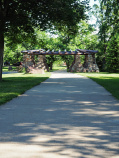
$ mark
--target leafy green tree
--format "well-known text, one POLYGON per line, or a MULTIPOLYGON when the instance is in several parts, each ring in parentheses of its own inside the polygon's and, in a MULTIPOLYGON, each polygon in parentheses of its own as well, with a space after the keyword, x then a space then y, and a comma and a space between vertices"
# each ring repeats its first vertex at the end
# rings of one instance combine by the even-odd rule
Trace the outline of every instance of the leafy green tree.
POLYGON ((69 69, 71 65, 74 60, 74 55, 68 55, 64 56, 61 56, 63 60, 66 64, 67 68, 67 71, 69 69))
POLYGON ((8 61, 10 64, 11 64, 15 63, 19 61, 19 62, 23 60, 23 56, 21 52, 22 46, 20 44, 16 45, 15 46, 15 47, 6 46, 6 45, 5 43, 4 56, 4 62, 8 61))
MULTIPOLYGON (((79 27, 77 36, 75 38, 71 39, 69 43, 68 42, 68 47, 69 51, 71 48, 71 50, 80 49, 95 50, 97 49, 98 39, 98 37, 95 33, 94 35, 95 28, 91 25, 89 24, 85 21, 81 21, 79 27)), ((81 56, 81 61, 83 64, 84 60, 84 56, 81 56)))
POLYGON ((89 24, 85 21, 81 21, 80 25, 79 26, 78 34, 75 38, 76 48, 83 49, 95 50, 97 45, 97 35, 94 33, 95 29, 92 25, 89 24))
MULTIPOLYGON (((59 45, 59 49, 64 50, 68 50, 66 51, 73 50, 74 50, 78 48, 79 49, 91 49, 95 50, 97 47, 97 41, 98 39, 96 34, 94 34, 95 28, 91 25, 87 23, 87 22, 83 20, 83 22, 82 20, 78 26, 77 25, 78 29, 78 33, 77 31, 76 36, 74 36, 70 34, 65 34, 65 32, 58 32, 58 38, 57 38, 59 42, 59 43, 57 41, 57 44, 55 42, 55 46, 56 44, 58 47, 58 43, 59 45)), ((68 70, 74 60, 74 56, 70 56, 66 55, 68 56, 61 56, 62 60, 66 63, 68 70)), ((82 63, 84 60, 84 56, 81 56, 82 63)))
POLYGON ((99 52, 100 52, 98 56, 98 61, 102 66, 102 70, 105 71, 117 71, 118 69, 119 68, 115 66, 115 64, 118 65, 117 63, 119 63, 118 54, 119 52, 117 51, 118 43, 117 38, 119 35, 119 9, 119 5, 118 0, 100 0, 100 9, 98 22, 99 26, 99 34, 98 32, 99 38, 99 46, 98 44, 99 52), (112 63, 114 64, 111 64, 112 63))
POLYGON ((0 3, 0 80, 2 80, 2 66, 3 62, 4 42, 4 37, 7 36, 7 38, 15 43, 20 43, 22 42, 30 36, 32 39, 32 37, 34 30, 33 28, 38 27, 44 30, 46 30, 50 28, 62 30, 63 26, 67 26, 68 30, 72 30, 72 34, 74 31, 76 32, 77 27, 75 27, 80 20, 86 18, 85 12, 88 7, 87 4, 88 0, 83 0, 85 1, 80 2, 80 0, 64 0, 66 1, 60 0, 31 0, 10 0, 12 1, 6 0, 1 0, 0 3))
POLYGON ((107 48, 106 61, 106 70, 109 72, 116 72, 114 73, 119 72, 119 38, 118 34, 115 34, 111 39, 108 44, 107 48))

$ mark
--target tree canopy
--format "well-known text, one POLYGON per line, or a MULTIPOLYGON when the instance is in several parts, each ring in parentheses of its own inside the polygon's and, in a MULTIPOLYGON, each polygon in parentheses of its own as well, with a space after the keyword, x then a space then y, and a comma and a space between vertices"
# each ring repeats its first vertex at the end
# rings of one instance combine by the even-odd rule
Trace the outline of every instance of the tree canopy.
POLYGON ((3 60, 4 42, 4 36, 7 36, 8 39, 18 43, 22 42, 22 39, 29 37, 34 31, 33 27, 34 28, 37 27, 43 30, 50 29, 48 28, 53 29, 64 30, 64 25, 68 33, 72 34, 76 33, 77 29, 77 25, 81 19, 85 19, 86 17, 86 10, 88 7, 88 0, 81 1, 79 0, 49 0, 19 0, 10 0, 12 1, 6 0, 1 0, 0 3, 0 81, 2 78, 2 64, 3 60))

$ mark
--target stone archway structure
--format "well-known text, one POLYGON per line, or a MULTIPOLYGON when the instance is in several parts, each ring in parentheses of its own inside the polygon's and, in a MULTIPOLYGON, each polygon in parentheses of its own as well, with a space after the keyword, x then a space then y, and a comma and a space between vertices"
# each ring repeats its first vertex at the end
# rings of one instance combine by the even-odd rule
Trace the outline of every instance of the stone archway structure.
POLYGON ((74 60, 71 66, 70 67, 69 71, 72 72, 99 72, 99 69, 96 63, 95 54, 99 52, 97 51, 91 50, 87 50, 77 49, 74 51, 59 51, 61 50, 57 51, 45 51, 42 49, 38 50, 31 50, 21 51, 23 54, 23 65, 26 67, 33 67, 35 71, 36 69, 38 71, 43 70, 43 71, 45 70, 49 71, 49 68, 46 62, 45 54, 46 55, 74 55, 74 60), (83 64, 81 64, 80 55, 84 55, 85 56, 85 60, 83 64), (36 64, 34 61, 34 56, 37 55, 38 55, 38 61, 36 64))

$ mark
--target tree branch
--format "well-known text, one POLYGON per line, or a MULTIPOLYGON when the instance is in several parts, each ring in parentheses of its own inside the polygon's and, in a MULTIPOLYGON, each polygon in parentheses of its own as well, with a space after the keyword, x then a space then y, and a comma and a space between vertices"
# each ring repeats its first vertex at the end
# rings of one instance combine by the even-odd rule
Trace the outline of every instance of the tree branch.
POLYGON ((4 16, 6 16, 9 4, 9 0, 4 0, 4 16))

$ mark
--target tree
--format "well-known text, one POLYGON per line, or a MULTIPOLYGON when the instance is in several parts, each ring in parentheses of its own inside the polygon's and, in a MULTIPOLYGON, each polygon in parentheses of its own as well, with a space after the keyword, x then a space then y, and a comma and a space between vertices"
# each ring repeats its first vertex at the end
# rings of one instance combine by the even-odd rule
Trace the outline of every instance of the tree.
POLYGON ((117 34, 115 34, 111 39, 108 44, 107 49, 106 60, 106 64, 105 65, 108 72, 112 72, 116 73, 119 72, 119 35, 117 34))
MULTIPOLYGON (((98 39, 96 34, 94 34, 95 29, 94 28, 93 26, 89 24, 85 21, 81 21, 78 27, 78 32, 76 37, 72 38, 68 44, 67 49, 71 50, 80 49, 95 50, 97 49, 97 41, 98 39)), ((84 61, 84 56, 82 56, 80 57, 82 64, 84 61)), ((74 59, 74 57, 73 59, 71 55, 70 60, 70 64, 74 59)))
POLYGON ((85 1, 80 2, 80 0, 64 0, 66 1, 60 0, 28 0, 30 1, 24 0, 10 0, 12 1, 6 0, 1 0, 0 3, 0 80, 2 80, 2 65, 3 61, 4 43, 4 37, 6 36, 14 42, 16 43, 20 43, 25 39, 27 39, 27 37, 31 36, 31 39, 34 31, 33 27, 38 27, 44 30, 51 28, 56 29, 62 30, 63 26, 67 26, 68 30, 73 33, 74 32, 76 32, 77 27, 76 27, 80 20, 86 18, 85 12, 88 7, 86 4, 87 4, 88 0, 83 0, 85 1))
POLYGON ((118 55, 119 53, 117 47, 118 49, 118 42, 117 38, 119 35, 119 5, 118 0, 100 0, 100 8, 98 24, 99 24, 99 34, 98 32, 99 38, 99 46, 98 44, 99 49, 98 62, 101 63, 103 72, 104 71, 109 71, 109 72, 113 70, 113 72, 117 72, 117 69, 119 72, 119 68, 118 66, 119 60, 118 55))
POLYGON ((23 54, 21 54, 21 49, 23 49, 22 45, 20 44, 14 46, 13 44, 11 48, 11 46, 7 43, 5 43, 4 54, 4 60, 2 61, 6 62, 6 61, 10 63, 11 64, 13 64, 19 62, 23 60, 23 54), (9 47, 7 46, 9 45, 9 47))

